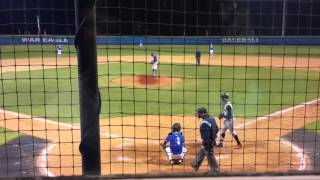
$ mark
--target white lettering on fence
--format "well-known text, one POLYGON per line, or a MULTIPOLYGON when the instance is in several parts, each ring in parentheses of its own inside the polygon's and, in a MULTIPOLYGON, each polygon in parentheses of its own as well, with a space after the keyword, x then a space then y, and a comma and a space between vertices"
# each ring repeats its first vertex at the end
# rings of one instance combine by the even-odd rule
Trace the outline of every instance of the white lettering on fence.
POLYGON ((60 43, 58 44, 63 43, 68 43, 68 39, 67 38, 63 38, 49 37, 42 37, 44 38, 36 37, 23 37, 22 39, 21 37, 21 42, 26 43, 60 43))
POLYGON ((222 37, 222 42, 225 43, 257 43, 259 42, 259 38, 257 37, 224 37, 223 39, 222 37))
POLYGON ((22 42, 27 43, 40 43, 40 38, 36 37, 29 37, 27 38, 22 38, 22 42))

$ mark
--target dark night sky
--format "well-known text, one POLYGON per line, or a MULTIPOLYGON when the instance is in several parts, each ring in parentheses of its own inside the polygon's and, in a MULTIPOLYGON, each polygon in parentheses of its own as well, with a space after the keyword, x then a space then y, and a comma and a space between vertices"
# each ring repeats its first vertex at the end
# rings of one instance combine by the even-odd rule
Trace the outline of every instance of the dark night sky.
MULTIPOLYGON (((98 35, 281 35, 282 17, 282 0, 97 0, 96 6, 97 20, 97 31, 98 35)), ((74 23, 74 0, 0 0, 0 34, 37 34, 37 20, 36 16, 40 15, 42 33, 53 34, 74 34, 75 30, 74 23)), ((288 0, 286 18, 286 35, 320 35, 320 0, 299 0, 288 0)))

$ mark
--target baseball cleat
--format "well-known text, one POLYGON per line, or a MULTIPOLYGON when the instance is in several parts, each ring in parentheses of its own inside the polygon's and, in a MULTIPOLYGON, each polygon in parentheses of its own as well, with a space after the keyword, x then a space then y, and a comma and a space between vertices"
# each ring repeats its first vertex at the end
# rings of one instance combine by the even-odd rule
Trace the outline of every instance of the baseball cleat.
POLYGON ((223 146, 223 144, 221 143, 217 144, 216 147, 218 147, 222 148, 223 146))
POLYGON ((208 175, 218 175, 220 173, 219 169, 215 169, 210 171, 204 174, 208 175))
POLYGON ((236 147, 236 148, 241 149, 242 148, 242 144, 238 144, 236 147))
POLYGON ((199 169, 200 168, 196 166, 192 164, 193 165, 191 165, 194 171, 197 172, 198 172, 199 169))

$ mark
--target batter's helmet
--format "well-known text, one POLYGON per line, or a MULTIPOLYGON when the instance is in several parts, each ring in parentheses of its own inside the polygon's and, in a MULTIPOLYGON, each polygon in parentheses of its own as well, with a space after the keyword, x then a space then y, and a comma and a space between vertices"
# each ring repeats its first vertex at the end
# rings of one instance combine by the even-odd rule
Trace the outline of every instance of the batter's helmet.
POLYGON ((180 123, 174 123, 172 126, 172 131, 176 132, 180 132, 181 128, 181 127, 180 123))
POLYGON ((225 92, 221 94, 220 97, 221 99, 225 101, 229 100, 230 96, 228 93, 225 92))

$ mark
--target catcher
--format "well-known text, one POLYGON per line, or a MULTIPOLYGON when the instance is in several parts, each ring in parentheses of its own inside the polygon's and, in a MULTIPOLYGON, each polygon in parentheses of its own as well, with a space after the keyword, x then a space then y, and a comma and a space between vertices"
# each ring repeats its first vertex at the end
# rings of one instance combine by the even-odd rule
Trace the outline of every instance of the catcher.
POLYGON ((163 144, 161 144, 162 147, 166 153, 171 165, 180 164, 184 161, 184 157, 187 150, 184 145, 184 137, 180 131, 181 130, 181 126, 180 123, 174 123, 172 127, 172 132, 170 132, 164 141, 163 144))
POLYGON ((223 112, 218 115, 219 120, 224 119, 224 124, 221 130, 220 141, 217 146, 218 147, 223 147, 223 143, 225 136, 226 131, 229 130, 235 140, 236 140, 237 144, 237 148, 239 148, 239 150, 242 146, 236 132, 234 128, 234 120, 233 107, 230 101, 229 97, 230 97, 228 93, 222 93, 220 97, 223 105, 223 112))

